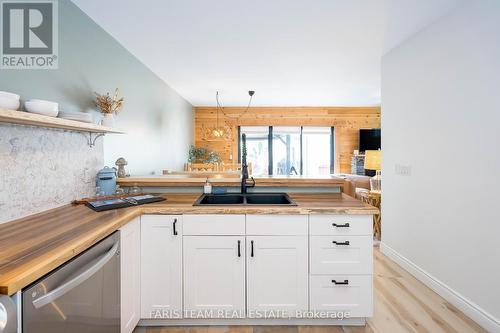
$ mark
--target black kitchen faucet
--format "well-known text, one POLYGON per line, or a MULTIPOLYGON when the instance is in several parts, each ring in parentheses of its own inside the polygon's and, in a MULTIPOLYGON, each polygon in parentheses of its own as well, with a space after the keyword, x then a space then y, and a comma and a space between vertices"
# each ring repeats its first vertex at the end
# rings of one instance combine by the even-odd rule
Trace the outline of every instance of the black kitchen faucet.
POLYGON ((248 170, 247 157, 246 136, 246 134, 242 134, 242 170, 241 189, 241 193, 247 193, 247 188, 251 187, 249 188, 255 187, 255 180, 252 176, 251 178, 254 184, 248 186, 247 181, 249 178, 248 170))

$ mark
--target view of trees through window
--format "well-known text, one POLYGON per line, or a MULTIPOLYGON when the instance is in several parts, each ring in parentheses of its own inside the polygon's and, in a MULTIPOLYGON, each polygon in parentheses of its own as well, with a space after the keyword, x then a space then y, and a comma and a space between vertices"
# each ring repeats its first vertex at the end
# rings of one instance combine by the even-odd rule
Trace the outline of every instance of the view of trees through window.
POLYGON ((240 129, 240 135, 245 133, 247 138, 247 162, 252 163, 253 171, 253 175, 306 175, 310 176, 317 175, 327 175, 331 173, 333 162, 331 157, 333 153, 333 142, 332 137, 333 129, 330 127, 292 126, 288 127, 276 126, 242 126, 240 129))
MULTIPOLYGON (((269 137, 269 127, 261 127, 253 126, 251 127, 241 127, 240 130, 241 134, 245 133, 247 142, 247 162, 252 163, 253 173, 255 175, 269 175, 269 149, 268 145, 269 137)), ((241 136, 240 138, 240 147, 241 145, 241 136)))

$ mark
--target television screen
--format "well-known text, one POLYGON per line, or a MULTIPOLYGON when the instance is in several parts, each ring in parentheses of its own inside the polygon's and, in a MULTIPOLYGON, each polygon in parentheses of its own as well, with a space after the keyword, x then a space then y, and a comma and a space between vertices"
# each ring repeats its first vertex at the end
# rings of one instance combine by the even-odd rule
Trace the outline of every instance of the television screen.
POLYGON ((360 152, 363 152, 367 150, 377 150, 381 148, 381 129, 360 129, 359 142, 359 148, 360 152))

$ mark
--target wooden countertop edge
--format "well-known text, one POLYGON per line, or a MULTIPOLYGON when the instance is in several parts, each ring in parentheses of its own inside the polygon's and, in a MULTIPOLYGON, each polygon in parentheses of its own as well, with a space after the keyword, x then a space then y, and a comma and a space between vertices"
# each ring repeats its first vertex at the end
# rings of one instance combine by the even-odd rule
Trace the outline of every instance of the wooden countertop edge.
POLYGON ((101 226, 103 227, 81 235, 75 240, 74 239, 60 245, 50 250, 48 254, 53 253, 53 255, 43 254, 48 257, 44 260, 39 260, 35 263, 31 262, 26 263, 30 267, 23 269, 23 273, 16 275, 14 279, 4 280, 0 279, 0 294, 8 295, 12 295, 42 277, 86 250, 111 234, 140 214, 140 210, 131 210, 128 214, 116 218, 112 221, 101 226))
MULTIPOLYGON (((132 177, 128 178, 117 178, 117 184, 124 186, 145 186, 160 187, 164 186, 173 187, 194 187, 203 186, 207 178, 173 178, 168 179, 162 178, 151 178, 132 177)), ((342 178, 322 179, 314 179, 292 178, 288 179, 278 178, 256 178, 256 187, 270 187, 274 186, 285 187, 329 187, 334 186, 343 187, 345 182, 342 178)), ((238 186, 241 181, 239 178, 228 178, 224 179, 216 178, 208 178, 208 179, 213 186, 238 186)))
POLYGON ((184 207, 174 208, 175 207, 169 208, 157 207, 151 206, 153 207, 146 207, 142 210, 142 214, 172 215, 179 214, 231 214, 235 215, 240 214, 251 214, 274 215, 312 215, 323 214, 346 215, 371 215, 380 213, 378 209, 369 207, 363 208, 327 208, 329 207, 301 208, 296 206, 292 207, 266 207, 264 213, 262 208, 244 207, 194 207, 188 208, 184 207))
MULTIPOLYGON (((204 207, 194 206, 184 203, 174 204, 169 207, 162 206, 162 203, 155 203, 124 210, 117 210, 121 214, 112 217, 106 222, 86 232, 65 240, 61 240, 61 243, 54 247, 55 242, 49 243, 35 252, 42 252, 38 258, 29 260, 15 268, 16 274, 10 276, 6 273, 0 276, 0 294, 12 295, 50 272, 111 234, 133 219, 144 214, 274 214, 337 214, 370 215, 380 212, 377 208, 364 204, 360 207, 331 207, 323 206, 307 207, 308 203, 303 203, 302 206, 286 207, 204 207)), ((37 214, 42 216, 53 211, 68 208, 68 205, 37 214)), ((14 262, 21 261, 25 258, 21 257, 14 262)), ((342 194, 342 198, 348 197, 342 194)))

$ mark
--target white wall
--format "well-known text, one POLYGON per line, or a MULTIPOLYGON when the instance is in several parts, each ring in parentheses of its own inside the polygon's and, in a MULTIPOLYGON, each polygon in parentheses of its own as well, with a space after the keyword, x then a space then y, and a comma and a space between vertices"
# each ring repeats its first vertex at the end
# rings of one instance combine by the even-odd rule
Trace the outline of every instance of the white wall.
POLYGON ((435 284, 444 290, 451 288, 448 298, 463 309, 477 309, 467 313, 491 331, 500 331, 500 209, 500 76, 500 1, 496 0, 469 1, 390 52, 383 58, 382 73, 383 179, 382 241, 388 253, 398 254, 433 278, 435 284), (396 164, 411 166, 411 176, 398 175, 395 171, 396 164))
MULTIPOLYGON (((128 51, 74 4, 68 0, 61 1, 59 3, 59 68, 55 70, 10 70, 0 69, 0 90, 14 92, 20 94, 23 101, 32 98, 53 100, 59 102, 60 110, 77 112, 81 111, 94 113, 96 109, 94 102, 95 97, 94 93, 114 92, 115 87, 119 87, 121 96, 125 98, 124 108, 117 116, 116 126, 127 132, 123 135, 108 135, 103 139, 104 145, 104 164, 112 166, 118 157, 125 157, 129 163, 127 170, 131 173, 137 175, 155 172, 160 174, 162 169, 181 170, 188 157, 189 146, 193 141, 193 106, 182 97, 128 51)), ((100 120, 100 115, 96 112, 96 121, 100 120)))

